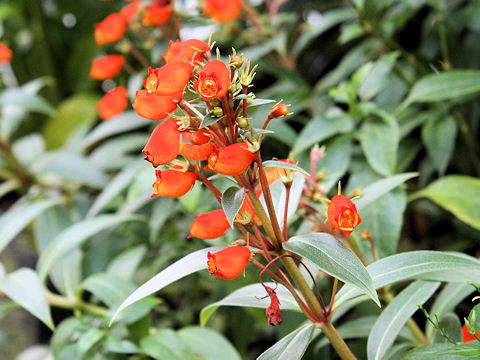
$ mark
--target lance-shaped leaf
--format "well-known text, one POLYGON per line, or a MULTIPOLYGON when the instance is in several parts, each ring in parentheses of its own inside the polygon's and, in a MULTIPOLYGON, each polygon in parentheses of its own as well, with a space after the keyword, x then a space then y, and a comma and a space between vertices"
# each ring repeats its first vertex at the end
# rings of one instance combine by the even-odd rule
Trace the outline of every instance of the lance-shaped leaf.
POLYGON ((475 343, 467 344, 434 344, 417 348, 409 352, 406 356, 401 359, 406 360, 436 360, 440 359, 457 360, 472 360, 480 358, 480 345, 475 343))
POLYGON ((438 282, 427 282, 419 280, 411 284, 396 296, 395 298, 382 312, 375 323, 370 333, 367 344, 367 355, 369 360, 381 360, 388 349, 392 345, 403 326, 408 320, 418 309, 417 304, 423 305, 433 294, 440 285, 438 282))
MULTIPOLYGON (((377 289, 396 282, 412 279, 420 279, 438 281, 459 282, 463 283, 467 281, 477 282, 480 278, 480 261, 470 256, 459 253, 450 252, 424 251, 413 251, 394 255, 387 257, 369 265, 367 269, 371 276, 375 287, 377 289)), ((336 308, 346 301, 362 294, 350 285, 345 285, 337 294, 334 307, 336 308)))
POLYGON ((280 168, 292 170, 297 171, 307 176, 310 176, 309 173, 300 167, 296 165, 276 160, 267 160, 262 163, 263 167, 266 168, 280 168))
MULTIPOLYGON (((210 304, 202 309, 200 315, 200 322, 202 326, 204 326, 213 313, 221 306, 230 306, 249 307, 266 309, 270 304, 270 297, 265 297, 266 293, 265 288, 259 283, 248 285, 237 290, 231 293, 221 300, 214 303, 210 304)), ((268 283, 264 284, 275 289, 280 305, 281 310, 301 311, 295 299, 289 291, 282 284, 268 283)))
POLYGON ((215 123, 224 118, 225 117, 217 117, 210 113, 208 113, 203 119, 200 124, 199 129, 201 129, 211 125, 215 123))
POLYGON ((120 312, 130 305, 147 296, 184 277, 193 273, 207 268, 207 256, 208 252, 215 252, 223 249, 226 247, 212 247, 204 249, 198 250, 184 257, 172 264, 139 287, 125 299, 115 312, 110 322, 111 325, 120 312))
POLYGON ((307 323, 287 335, 260 355, 256 360, 280 360, 301 359, 313 337, 315 329, 315 325, 311 323, 307 323))
POLYGON ((38 276, 33 270, 26 268, 22 268, 3 277, 0 281, 0 290, 8 296, 13 301, 21 306, 39 319, 51 329, 54 330, 54 325, 51 317, 50 310, 45 295, 45 291, 40 281, 38 276))
POLYGON ((366 294, 380 307, 380 303, 372 279, 369 273, 355 254, 333 236, 326 233, 313 233, 292 237, 284 245, 285 249, 293 252, 312 261, 319 269, 336 278, 358 289, 366 294))
POLYGON ((221 202, 222 207, 225 213, 227 219, 232 229, 234 226, 234 222, 235 218, 241 207, 245 197, 245 188, 238 189, 237 187, 233 186, 225 190, 222 195, 221 202))

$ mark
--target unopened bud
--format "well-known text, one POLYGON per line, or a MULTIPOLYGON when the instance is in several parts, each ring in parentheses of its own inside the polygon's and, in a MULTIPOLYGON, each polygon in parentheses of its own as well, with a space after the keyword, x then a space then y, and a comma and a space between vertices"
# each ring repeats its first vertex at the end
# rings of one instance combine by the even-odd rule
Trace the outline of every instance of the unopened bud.
POLYGON ((360 235, 362 240, 368 241, 372 241, 370 240, 372 239, 371 232, 367 230, 363 230, 365 231, 362 231, 360 235))
POLYGON ((240 68, 243 64, 243 60, 242 60, 241 56, 233 56, 230 60, 230 64, 232 65, 236 68, 240 68))
POLYGON ((219 107, 214 107, 214 109, 210 112, 212 112, 214 116, 219 117, 223 116, 223 109, 219 107))
POLYGON ((237 89, 237 85, 234 83, 230 85, 228 89, 228 90, 230 93, 234 93, 237 89))
POLYGON ((237 125, 241 128, 244 129, 248 127, 249 127, 249 122, 247 118, 245 117, 238 117, 236 120, 237 125))
POLYGON ((272 108, 269 114, 270 117, 275 118, 285 116, 289 113, 289 109, 288 105, 282 104, 278 104, 273 107, 272 108))

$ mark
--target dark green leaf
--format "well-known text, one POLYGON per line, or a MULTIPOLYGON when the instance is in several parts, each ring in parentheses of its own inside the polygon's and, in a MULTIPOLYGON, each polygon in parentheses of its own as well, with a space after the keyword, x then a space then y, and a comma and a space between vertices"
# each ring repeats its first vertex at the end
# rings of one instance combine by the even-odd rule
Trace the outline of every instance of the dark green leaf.
MULTIPOLYGON (((443 329, 449 338, 449 339, 454 341, 458 343, 462 342, 462 329, 461 331, 462 326, 460 321, 457 315, 453 313, 448 313, 441 317, 439 316, 440 322, 439 320, 438 326, 443 329)), ((438 331, 435 331, 432 343, 446 343, 450 341, 445 337, 438 331)), ((435 318, 432 319, 435 321, 435 318)))
POLYGON ((117 305, 127 297, 135 288, 132 282, 111 274, 105 273, 96 273, 89 277, 83 282, 82 287, 92 293, 104 303, 110 307, 113 307, 117 305))
POLYGON ((245 197, 245 188, 238 189, 237 187, 233 186, 224 191, 222 195, 221 202, 222 207, 225 213, 227 219, 232 229, 234 226, 234 220, 242 205, 245 197))
POLYGON ((224 118, 225 117, 217 117, 210 113, 208 113, 201 122, 199 129, 201 129, 211 125, 214 124, 220 120, 224 118))
POLYGON ((454 118, 450 116, 448 117, 430 118, 422 128, 422 140, 426 147, 428 154, 433 161, 433 163, 440 175, 444 174, 449 162, 454 149, 457 131, 457 124, 454 118))

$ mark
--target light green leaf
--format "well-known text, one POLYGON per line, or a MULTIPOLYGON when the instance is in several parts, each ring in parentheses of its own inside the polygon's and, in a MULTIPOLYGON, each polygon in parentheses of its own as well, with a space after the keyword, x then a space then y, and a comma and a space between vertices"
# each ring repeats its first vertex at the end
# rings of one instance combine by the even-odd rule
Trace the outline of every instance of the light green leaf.
POLYGON ((300 167, 296 165, 281 161, 275 160, 267 160, 262 163, 264 168, 280 168, 292 170, 297 171, 307 176, 310 176, 309 173, 300 167))
POLYGON ((115 275, 126 280, 130 280, 133 276, 136 270, 140 264, 144 256, 147 249, 143 244, 123 252, 114 258, 109 264, 107 270, 109 274, 115 275))
POLYGON ((5 181, 0 184, 0 199, 5 195, 10 192, 20 187, 20 183, 15 180, 7 180, 9 181, 5 181))
POLYGON ((42 136, 37 133, 35 133, 23 137, 15 141, 12 145, 12 149, 13 153, 16 158, 25 168, 29 168, 33 164, 35 160, 42 156, 45 150, 45 144, 42 136))
POLYGON ((456 344, 458 345, 447 343, 449 344, 435 344, 419 347, 409 352, 402 360, 459 360, 476 359, 480 358, 480 345, 476 344, 456 344))
MULTIPOLYGON (((438 323, 439 327, 443 329, 448 337, 452 340, 457 343, 462 343, 462 329, 461 331, 462 326, 459 317, 454 313, 448 313, 439 318, 439 322, 438 323)), ((448 338, 444 336, 437 330, 434 334, 432 342, 435 343, 445 343, 450 342, 448 338)))
POLYGON ((388 177, 384 179, 379 180, 368 186, 363 189, 362 195, 359 199, 354 202, 358 210, 362 209, 372 203, 377 199, 395 188, 399 185, 414 177, 418 176, 418 173, 414 172, 409 172, 388 177))
POLYGON ((431 74, 423 77, 415 83, 408 96, 404 104, 408 104, 416 102, 433 102, 454 99, 464 96, 477 94, 480 90, 480 71, 476 70, 454 70, 450 71, 447 71, 436 74, 431 74))
POLYGON ((14 239, 16 235, 20 233, 32 220, 44 211, 49 208, 62 202, 62 198, 55 198, 51 199, 47 199, 36 202, 25 202, 16 206, 12 207, 0 216, 0 252, 8 245, 10 241, 14 239))
POLYGON ((39 319, 52 330, 55 328, 51 317, 49 305, 45 296, 45 291, 41 283, 37 274, 32 270, 28 268, 22 268, 7 275, 0 279, 0 290, 8 296, 13 301, 21 306, 39 319))
POLYGON ((333 186, 337 185, 338 181, 347 171, 351 162, 352 148, 352 137, 348 135, 334 137, 325 144, 326 149, 324 155, 317 164, 317 171, 325 171, 325 176, 322 180, 321 184, 327 194, 333 186))
POLYGON ((41 254, 37 266, 38 272, 41 280, 44 281, 51 270, 58 261, 72 250, 84 242, 93 235, 101 231, 124 222, 134 220, 138 221, 139 217, 128 215, 103 215, 94 218, 81 221, 69 227, 56 236, 54 240, 48 244, 46 248, 41 254))
MULTIPOLYGON (((266 309, 270 304, 270 298, 263 297, 266 293, 265 288, 260 283, 256 283, 238 289, 231 293, 221 300, 208 305, 201 310, 200 317, 200 322, 201 326, 205 326, 205 325, 213 313, 221 306, 230 306, 249 307, 266 309)), ((285 310, 300 311, 300 310, 296 301, 289 291, 282 284, 269 283, 265 283, 265 285, 275 288, 276 286, 276 293, 280 303, 281 311, 285 310)))
POLYGON ((326 233, 313 233, 292 237, 284 245, 285 249, 291 251, 308 259, 329 275, 337 278, 345 283, 353 286, 368 295, 380 307, 380 303, 373 283, 369 273, 355 254, 350 250, 346 246, 331 235, 326 233))
POLYGON ((418 310, 417 304, 423 305, 433 294, 440 284, 437 282, 427 282, 419 280, 410 285, 399 293, 394 299, 382 312, 375 323, 370 333, 367 344, 367 355, 369 360, 381 360, 386 352, 393 343, 401 329, 412 315, 418 310))
POLYGON ((123 300, 135 289, 134 285, 130 281, 114 275, 106 273, 96 273, 89 277, 82 283, 82 287, 92 293, 104 303, 110 307, 117 305, 123 300))
POLYGON ((188 275, 207 268, 207 256, 208 252, 215 252, 223 249, 226 247, 209 247, 209 248, 198 250, 186 256, 175 262, 146 282, 129 295, 118 308, 112 317, 110 324, 110 326, 121 311, 137 301, 188 275))
POLYGON ((426 147, 428 154, 440 175, 444 174, 449 162, 454 149, 457 131, 457 124, 454 118, 450 116, 450 117, 429 118, 422 128, 422 140, 426 147))
POLYGON ((354 124, 353 119, 343 114, 341 115, 329 117, 320 116, 310 120, 297 137, 294 145, 291 151, 292 156, 297 155, 304 150, 308 149, 312 146, 330 137, 339 133, 346 133, 352 131, 354 124))
POLYGON ((200 124, 199 129, 201 129, 211 125, 214 124, 220 120, 224 118, 225 117, 217 117, 210 113, 208 113, 203 119, 200 124))
POLYGON ((245 197, 245 188, 238 189, 235 185, 225 190, 222 195, 221 202, 222 207, 225 213, 227 219, 232 229, 234 226, 234 220, 242 205, 245 197))
POLYGON ((399 52, 393 52, 388 54, 381 57, 375 62, 365 78, 362 81, 358 90, 358 93, 361 98, 365 100, 368 100, 372 98, 382 90, 387 84, 388 76, 394 66, 397 59, 400 54, 399 52))
MULTIPOLYGON (((467 281, 479 282, 480 278, 480 260, 464 254, 451 252, 425 251, 411 251, 387 257, 369 265, 367 269, 371 276, 376 289, 401 281, 413 279, 420 279, 436 281, 459 282, 465 283, 467 281)), ((335 309, 345 301, 361 295, 361 292, 349 285, 345 285, 337 294, 335 305, 335 309)))
POLYGON ((207 328, 196 326, 188 326, 190 327, 185 327, 176 332, 183 342, 189 344, 191 349, 198 355, 207 360, 241 360, 240 356, 236 350, 226 338, 217 332, 207 328))
POLYGON ((267 99, 255 98, 249 105, 248 103, 248 107, 254 107, 263 105, 270 104, 275 102, 275 100, 267 99))
POLYGON ((179 335, 171 329, 160 329, 153 334, 141 339, 140 346, 144 353, 157 360, 175 359, 192 360, 198 359, 190 348, 188 344, 184 343, 179 335))
POLYGON ((471 327, 474 331, 479 332, 480 330, 480 305, 478 304, 473 307, 473 308, 470 312, 468 317, 468 321, 471 327))
POLYGON ((433 201, 438 205, 451 212, 462 221, 476 229, 480 229, 480 179, 461 175, 450 175, 441 178, 434 182, 424 189, 411 195, 408 201, 411 201, 422 197, 426 197, 433 201))
POLYGON ((88 330, 79 337, 76 344, 77 354, 78 357, 81 358, 103 338, 104 334, 101 330, 95 328, 91 328, 88 330))
POLYGON ((5 90, 0 93, 0 107, 9 106, 14 106, 18 108, 22 109, 22 111, 31 111, 49 115, 54 111, 54 108, 40 96, 33 93, 27 91, 21 88, 12 87, 5 90))
POLYGON ((301 359, 308 346, 312 339, 315 329, 315 325, 311 323, 307 323, 290 333, 260 355, 256 360, 282 360, 301 359))

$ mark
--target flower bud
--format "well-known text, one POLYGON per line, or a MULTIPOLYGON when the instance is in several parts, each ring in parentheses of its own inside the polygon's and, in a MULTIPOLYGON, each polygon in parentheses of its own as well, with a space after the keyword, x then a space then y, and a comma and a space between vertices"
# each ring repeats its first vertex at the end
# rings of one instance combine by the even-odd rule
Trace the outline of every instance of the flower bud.
POLYGON ((221 279, 230 280, 239 276, 248 264, 251 254, 249 248, 245 246, 232 246, 214 253, 208 252, 207 256, 208 258, 208 269, 211 275, 221 279))
POLYGON ((247 118, 245 117, 238 117, 236 120, 237 125, 241 128, 244 129, 249 127, 249 122, 247 118))
POLYGON ((229 224, 223 209, 218 209, 206 213, 197 215, 193 223, 190 227, 191 236, 190 234, 188 238, 195 237, 205 239, 213 239, 217 238, 221 236, 230 228, 230 224, 229 224))
POLYGON ((354 228, 360 224, 362 220, 358 213, 355 205, 350 199, 343 195, 335 195, 331 200, 329 205, 327 209, 327 217, 330 224, 333 228, 338 229, 345 233, 348 236, 353 232, 354 228))
POLYGON ((239 68, 243 65, 243 60, 241 56, 236 55, 236 56, 231 57, 230 62, 230 63, 233 67, 238 69, 239 68))
POLYGON ((289 113, 289 109, 288 105, 282 104, 277 104, 270 110, 269 117, 274 118, 285 116, 289 113))
POLYGON ((210 112, 212 112, 214 116, 219 117, 223 116, 223 109, 220 107, 214 107, 214 109, 210 112))
POLYGON ((180 197, 186 194, 193 186, 197 178, 197 174, 188 171, 186 172, 182 171, 182 166, 177 165, 167 170, 155 170, 156 180, 152 185, 154 192, 151 197, 159 196, 168 197, 180 197))

